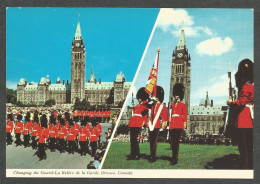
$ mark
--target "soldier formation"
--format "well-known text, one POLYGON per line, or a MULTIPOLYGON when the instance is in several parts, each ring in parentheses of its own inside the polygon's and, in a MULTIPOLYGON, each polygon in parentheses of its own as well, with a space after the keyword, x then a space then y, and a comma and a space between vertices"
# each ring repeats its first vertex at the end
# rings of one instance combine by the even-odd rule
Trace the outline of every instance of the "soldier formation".
MULTIPOLYGON (((47 158, 45 150, 48 148, 51 152, 55 152, 57 150, 61 153, 66 151, 70 154, 74 154, 74 152, 78 152, 82 156, 86 155, 87 153, 94 157, 98 147, 104 149, 104 145, 107 146, 107 141, 101 143, 102 127, 101 122, 109 122, 112 110, 78 111, 48 109, 46 110, 41 110, 37 109, 18 109, 11 112, 9 108, 7 113, 6 132, 6 138, 7 145, 11 145, 14 142, 16 146, 32 147, 33 150, 37 150, 34 155, 38 156, 40 161, 47 158), (21 136, 23 136, 23 142, 21 137, 21 136)), ((111 135, 112 130, 109 128, 106 138, 106 140, 109 140, 111 135)))

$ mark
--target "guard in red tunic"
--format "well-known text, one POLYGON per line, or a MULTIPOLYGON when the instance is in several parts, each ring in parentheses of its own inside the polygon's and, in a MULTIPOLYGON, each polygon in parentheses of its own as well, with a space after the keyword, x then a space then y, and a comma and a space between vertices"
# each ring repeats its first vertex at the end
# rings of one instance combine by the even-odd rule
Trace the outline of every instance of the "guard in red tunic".
POLYGON ((76 145, 75 143, 76 135, 76 131, 75 129, 73 120, 69 120, 69 124, 70 126, 68 132, 68 153, 71 154, 71 153, 74 154, 75 149, 76 145))
POLYGON ((241 161, 241 169, 253 169, 253 126, 254 114, 253 109, 254 99, 254 95, 253 72, 253 62, 248 59, 243 59, 239 64, 237 73, 235 74, 236 84, 238 91, 238 99, 232 102, 232 98, 227 101, 228 105, 236 107, 240 109, 237 119, 236 125, 237 129, 238 145, 241 161))
POLYGON ((60 121, 60 125, 61 125, 59 129, 58 139, 59 141, 59 149, 60 153, 65 152, 65 140, 67 137, 67 130, 65 126, 65 122, 63 118, 61 118, 60 121))
POLYGON ((12 114, 8 114, 7 116, 6 129, 6 137, 7 145, 11 145, 13 141, 12 138, 11 134, 13 130, 14 127, 13 116, 12 114))
POLYGON ((32 134, 31 132, 32 141, 31 143, 32 149, 37 149, 37 141, 36 139, 37 133, 40 127, 39 122, 39 117, 37 112, 35 112, 34 115, 34 124, 32 126, 32 134))
POLYGON ((184 96, 184 87, 182 84, 178 83, 174 85, 173 91, 173 95, 175 99, 174 105, 173 103, 172 105, 170 115, 171 115, 170 119, 169 130, 170 141, 172 150, 172 158, 170 164, 173 165, 177 164, 178 162, 179 143, 181 135, 184 129, 186 129, 187 125, 187 109, 185 104, 181 102, 184 96))
POLYGON ((47 119, 45 114, 44 113, 41 117, 41 126, 38 131, 37 133, 38 137, 38 153, 39 161, 43 160, 41 159, 46 159, 47 157, 45 150, 47 140, 48 140, 49 131, 47 127, 47 119))
POLYGON ((88 129, 87 131, 86 124, 86 119, 85 117, 81 123, 81 127, 79 131, 79 140, 80 150, 81 156, 86 155, 88 146, 87 142, 90 136, 90 133, 88 129))
POLYGON ((49 132, 50 142, 49 144, 51 152, 55 152, 56 143, 57 139, 56 139, 58 135, 58 128, 56 126, 56 119, 54 114, 53 113, 50 117, 50 120, 51 124, 49 128, 49 132))
MULTIPOLYGON (((75 144, 76 142, 75 148, 78 148, 79 143, 78 140, 80 125, 79 118, 78 120, 77 118, 75 122, 74 120, 74 125, 73 125, 75 129, 75 144)), ((82 119, 81 121, 83 121, 82 119)))
POLYGON ((148 122, 149 128, 149 132, 150 150, 150 154, 151 152, 150 158, 150 162, 155 162, 156 160, 157 138, 158 140, 159 131, 162 127, 162 123, 164 127, 166 123, 167 124, 168 115, 167 114, 167 110, 164 104, 163 105, 164 95, 164 91, 162 87, 161 86, 157 86, 157 94, 155 99, 155 104, 153 104, 151 108, 150 119, 149 124, 148 122))
POLYGON ((145 92, 145 88, 143 87, 139 89, 136 95, 137 100, 138 98, 139 104, 134 107, 132 116, 129 122, 128 128, 129 126, 130 130, 130 154, 127 159, 128 160, 139 160, 140 158, 140 151, 139 147, 138 136, 140 132, 143 125, 147 123, 147 116, 148 110, 147 105, 149 96, 148 93, 145 92))
POLYGON ((23 143, 25 148, 29 146, 30 136, 30 134, 29 134, 31 130, 32 125, 32 121, 30 121, 30 114, 32 113, 28 112, 27 113, 25 119, 24 129, 23 133, 24 139, 24 143, 23 143))
POLYGON ((102 133, 102 126, 98 121, 96 126, 97 130, 98 142, 98 144, 100 144, 102 133))
POLYGON ((23 116, 20 114, 18 114, 17 117, 17 121, 15 125, 15 129, 14 131, 16 135, 16 142, 15 140, 16 146, 21 146, 22 144, 22 142, 20 136, 23 131, 24 127, 23 122, 22 124, 22 120, 23 116))
POLYGON ((95 153, 96 155, 97 145, 97 134, 96 123, 94 122, 92 122, 92 127, 90 131, 90 140, 91 152, 91 156, 94 157, 95 153))

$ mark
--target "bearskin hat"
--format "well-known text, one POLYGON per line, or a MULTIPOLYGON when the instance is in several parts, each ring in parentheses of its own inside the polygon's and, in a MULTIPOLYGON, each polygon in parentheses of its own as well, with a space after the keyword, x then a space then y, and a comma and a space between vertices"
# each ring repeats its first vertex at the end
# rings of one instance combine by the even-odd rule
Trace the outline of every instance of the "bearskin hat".
POLYGON ((81 122, 81 126, 86 126, 87 122, 87 118, 85 117, 81 122))
POLYGON ((17 115, 17 120, 20 121, 23 119, 23 116, 20 114, 17 115))
POLYGON ((253 65, 254 65, 252 61, 248 59, 245 59, 241 61, 238 66, 238 70, 236 74, 235 75, 237 80, 241 80, 242 78, 248 81, 254 82, 253 81, 253 65))
POLYGON ((56 117, 55 119, 54 114, 51 114, 50 119, 51 124, 55 125, 56 123, 56 117))
POLYGON ((157 86, 156 91, 156 96, 159 100, 161 104, 162 103, 164 99, 164 90, 161 86, 157 86))
POLYGON ((180 83, 178 83, 174 85, 173 90, 173 94, 174 98, 175 96, 179 96, 181 100, 184 98, 184 86, 180 83))
POLYGON ((71 119, 68 120, 70 126, 73 126, 74 124, 73 120, 71 119))
POLYGON ((46 114, 43 114, 41 117, 41 127, 46 128, 47 128, 47 119, 46 114))
POLYGON ((147 100, 149 98, 149 94, 146 92, 144 87, 141 87, 137 92, 136 97, 137 99, 141 99, 143 101, 147 100))
POLYGON ((35 112, 34 115, 34 122, 38 123, 39 121, 38 113, 35 112))
POLYGON ((64 115, 65 115, 65 119, 68 121, 70 118, 70 114, 67 112, 65 112, 64 115))
POLYGON ((25 118, 25 122, 29 122, 30 120, 30 113, 29 110, 26 114, 25 118))
POLYGON ((60 124, 63 126, 65 126, 65 121, 62 117, 60 120, 60 124))
POLYGON ((98 124, 94 121, 91 122, 92 126, 93 127, 94 127, 98 124))
POLYGON ((80 121, 79 120, 79 117, 77 116, 76 116, 72 119, 76 122, 80 121))
POLYGON ((13 121, 13 115, 12 114, 8 114, 7 117, 7 119, 13 121))

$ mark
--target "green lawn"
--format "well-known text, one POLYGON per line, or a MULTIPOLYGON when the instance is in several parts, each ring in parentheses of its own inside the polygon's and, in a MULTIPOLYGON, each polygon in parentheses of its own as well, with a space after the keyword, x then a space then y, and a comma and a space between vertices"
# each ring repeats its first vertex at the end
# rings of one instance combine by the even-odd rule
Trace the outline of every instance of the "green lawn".
POLYGON ((130 142, 113 142, 111 145, 103 166, 102 169, 172 169, 234 169, 238 169, 239 158, 239 154, 237 146, 228 146, 220 145, 222 146, 199 145, 186 145, 180 144, 179 155, 179 163, 173 166, 170 163, 171 154, 170 145, 167 143, 159 143, 157 149, 157 161, 151 164, 148 160, 150 152, 149 143, 140 144, 141 160, 126 160, 126 156, 130 153, 130 142))

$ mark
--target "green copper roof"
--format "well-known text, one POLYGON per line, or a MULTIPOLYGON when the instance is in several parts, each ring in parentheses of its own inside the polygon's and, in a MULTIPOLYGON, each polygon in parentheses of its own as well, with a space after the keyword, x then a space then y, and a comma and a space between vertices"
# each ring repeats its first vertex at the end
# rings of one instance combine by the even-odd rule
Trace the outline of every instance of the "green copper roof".
POLYGON ((184 49, 185 44, 186 46, 185 34, 184 36, 184 31, 182 28, 181 32, 178 43, 177 48, 177 50, 184 49))
POLYGON ((81 40, 82 38, 81 31, 80 24, 78 21, 77 26, 77 27, 75 35, 75 40, 81 40))

